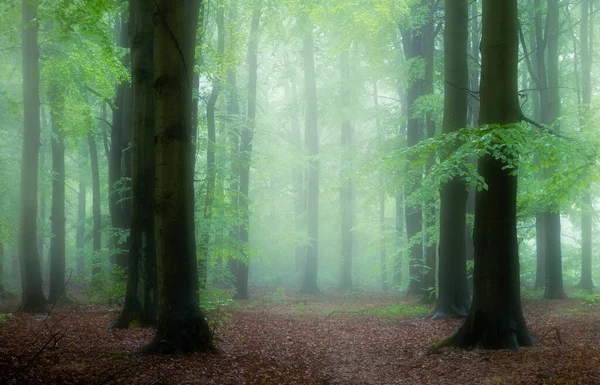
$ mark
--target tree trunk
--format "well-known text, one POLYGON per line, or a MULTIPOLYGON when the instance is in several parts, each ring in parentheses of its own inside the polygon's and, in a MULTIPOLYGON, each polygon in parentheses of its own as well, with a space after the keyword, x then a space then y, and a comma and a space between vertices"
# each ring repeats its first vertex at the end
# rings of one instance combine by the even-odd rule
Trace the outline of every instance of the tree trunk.
MULTIPOLYGON (((424 204, 425 232, 424 233, 425 257, 425 269, 423 273, 423 297, 421 301, 424 303, 436 303, 436 298, 435 289, 436 285, 437 265, 437 246, 435 241, 431 241, 432 236, 436 231, 436 220, 437 212, 435 200, 430 200, 424 204)), ((428 8, 428 20, 422 28, 423 56, 425 63, 425 76, 423 86, 422 95, 433 95, 434 91, 434 87, 433 83, 434 79, 435 39, 434 22, 433 20, 435 11, 433 2, 427 0, 423 2, 428 8)), ((429 110, 425 115, 426 138, 434 138, 436 129, 432 114, 429 110)), ((435 156, 432 152, 428 158, 426 166, 427 172, 435 163, 435 156)))
POLYGON ((52 195, 51 220, 51 231, 52 235, 50 245, 50 287, 48 301, 55 304, 59 299, 66 299, 65 286, 65 226, 66 222, 65 211, 65 157, 64 134, 62 127, 64 119, 64 90, 56 86, 51 86, 49 99, 52 106, 52 129, 53 137, 51 142, 52 152, 52 168, 53 172, 52 195))
POLYGON ((98 275, 101 271, 101 262, 100 258, 101 246, 101 221, 100 198, 100 184, 98 160, 97 148, 93 133, 88 133, 88 143, 91 163, 92 177, 92 211, 93 221, 92 230, 93 246, 92 269, 92 275, 98 275))
MULTIPOLYGON (((562 266, 560 210, 558 204, 552 204, 544 214, 545 248, 546 284, 544 298, 549 299, 560 299, 567 298, 563 287, 562 266)), ((559 130, 560 103, 559 88, 559 70, 558 66, 559 54, 559 5, 558 0, 548 0, 548 8, 546 24, 546 41, 548 50, 547 54, 548 96, 547 114, 548 119, 547 124, 552 125, 555 130, 559 130)), ((553 167, 546 170, 545 176, 550 178, 554 171, 553 167)))
MULTIPOLYGON (((220 94, 221 86, 221 81, 219 77, 219 68, 213 75, 212 90, 206 105, 207 113, 207 129, 208 133, 207 156, 206 192, 204 204, 203 217, 203 224, 201 230, 201 235, 199 255, 199 275, 201 288, 205 287, 207 280, 207 270, 209 258, 209 253, 210 231, 215 190, 216 176, 215 151, 216 149, 216 129, 215 108, 220 94)), ((217 53, 219 58, 223 57, 225 52, 224 15, 225 6, 220 6, 217 11, 217 53)))
POLYGON ((305 78, 305 94, 306 104, 305 127, 305 138, 309 159, 307 187, 307 233, 310 241, 306 251, 306 261, 304 279, 300 292, 307 294, 319 294, 318 281, 319 200, 319 140, 317 106, 317 92, 314 54, 313 25, 308 14, 302 14, 301 22, 305 29, 303 39, 303 58, 305 78))
POLYGON ((154 152, 154 114, 153 91, 153 11, 141 0, 132 0, 130 17, 133 27, 131 39, 133 102, 132 108, 133 122, 132 165, 132 218, 130 238, 131 242, 127 259, 128 263, 128 274, 124 306, 117 320, 113 323, 112 328, 127 328, 137 323, 141 326, 155 325, 157 320, 157 283, 154 220, 153 212, 154 206, 155 157, 154 152))
POLYGON ((4 283, 4 262, 5 258, 4 249, 4 245, 1 241, 0 244, 0 298, 4 298, 7 294, 5 290, 4 283))
POLYGON ((397 244, 397 251, 395 255, 393 274, 393 284, 398 287, 402 282, 404 266, 404 262, 405 252, 403 251, 405 238, 405 229, 404 222, 405 218, 404 211, 404 194, 402 190, 395 196, 395 218, 396 220, 395 225, 397 244))
POLYGON ((258 66, 257 62, 258 56, 258 36, 261 13, 260 9, 255 9, 253 13, 251 24, 250 36, 248 44, 248 68, 249 72, 248 91, 248 104, 247 121, 242 130, 240 151, 240 155, 242 159, 240 170, 240 183, 239 206, 242 216, 242 220, 238 230, 241 247, 241 258, 238 262, 235 282, 236 290, 235 299, 248 299, 248 266, 250 256, 248 252, 249 244, 249 190, 251 158, 255 125, 257 101, 257 82, 258 66))
MULTIPOLYGON (((43 188, 38 188, 39 202, 40 206, 38 228, 37 246, 38 250, 42 277, 48 277, 48 269, 49 263, 46 263, 44 253, 46 233, 47 199, 47 191, 43 188)), ((41 170, 42 174, 45 173, 46 157, 46 152, 47 144, 41 141, 39 155, 39 169, 41 170)), ((45 107, 42 103, 41 108, 41 133, 45 132, 48 126, 46 115, 45 107)))
MULTIPOLYGON (((78 274, 85 274, 85 259, 84 255, 85 233, 86 207, 86 189, 85 178, 83 170, 80 170, 79 175, 78 200, 77 231, 76 229, 76 268, 78 274)), ((87 158, 87 152, 85 143, 82 141, 81 156, 82 159, 87 158)))
MULTIPOLYGON (((409 259, 409 273, 410 277, 407 295, 421 295, 423 287, 423 266, 424 262, 423 243, 423 217, 421 204, 408 201, 405 208, 406 231, 410 246, 409 259)), ((418 144, 423 138, 423 129, 420 117, 412 110, 422 93, 423 79, 413 79, 407 90, 405 113, 407 117, 406 143, 408 148, 418 144)), ((407 61, 422 57, 422 31, 410 29, 401 31, 404 54, 407 61)), ((422 177, 422 169, 414 165, 414 158, 409 155, 407 162, 405 184, 405 194, 408 198, 417 190, 421 183, 422 177)))
MULTIPOLYGON (((516 207, 517 185, 517 176, 505 169, 502 161, 485 155, 479 160, 478 170, 488 185, 488 190, 477 191, 475 222, 475 252, 474 297, 468 317, 459 330, 449 339, 449 343, 464 348, 472 347, 486 349, 517 349, 521 346, 530 346, 533 342, 527 328, 521 309, 516 207)), ((494 0, 483 0, 483 20, 481 100, 480 125, 494 124, 503 125, 518 124, 521 119, 521 112, 518 100, 518 63, 517 0, 498 1, 494 0)))
MULTIPOLYGON (((593 24, 590 19, 590 15, 593 11, 590 7, 592 2, 588 0, 581 1, 581 32, 580 36, 581 44, 582 80, 582 101, 580 122, 582 127, 589 131, 587 122, 591 101, 591 89, 592 81, 591 77, 592 57, 593 24)), ((590 191, 590 186, 588 186, 582 198, 581 209, 582 216, 581 221, 582 247, 581 248, 582 255, 581 278, 578 287, 591 293, 594 289, 594 285, 592 277, 592 240, 593 220, 594 212, 592 199, 590 191)))
MULTIPOLYGON (((381 287, 383 291, 388 290, 387 266, 386 245, 386 240, 385 205, 386 194, 385 191, 385 180, 384 171, 380 172, 379 182, 380 186, 379 191, 379 213, 380 235, 380 247, 379 251, 380 257, 381 283, 381 287)), ((375 122, 377 137, 377 144, 379 148, 383 140, 383 135, 379 112, 379 99, 377 82, 376 79, 373 83, 373 99, 375 111, 375 122)))
POLYGON ((353 128, 349 118, 350 108, 350 71, 349 54, 347 50, 340 55, 341 95, 343 121, 341 127, 341 143, 343 152, 341 162, 341 177, 340 198, 341 220, 341 258, 340 281, 340 289, 345 290, 352 290, 353 236, 352 232, 354 225, 354 188, 352 178, 352 144, 353 128))
MULTIPOLYGON (((190 25, 186 25, 186 14, 191 12, 182 1, 158 0, 154 2, 153 81, 155 135, 156 175, 154 215, 156 253, 158 264, 158 327, 154 340, 141 350, 145 352, 167 354, 207 350, 211 348, 211 335, 204 315, 198 307, 198 281, 194 223, 191 124, 190 114, 192 97, 190 90, 192 85, 192 72, 189 67, 194 60, 191 48, 195 46, 195 38, 186 35, 190 25), (182 56, 181 45, 185 50, 182 56)), ((197 12, 199 7, 195 7, 197 21, 197 12)))
MULTIPOLYGON (((452 317, 463 317, 467 315, 470 305, 470 298, 466 270, 466 238, 467 187, 465 181, 459 177, 454 177, 441 186, 440 197, 440 232, 439 255, 439 295, 433 319, 440 319, 452 317)), ((445 73, 443 133, 448 134, 467 126, 467 112, 468 104, 467 93, 463 91, 469 84, 467 53, 468 15, 468 0, 447 1, 445 6, 446 22, 444 36, 444 69, 445 73)))
POLYGON ((40 139, 39 65, 38 38, 37 0, 22 0, 22 57, 23 79, 24 109, 24 125, 20 188, 21 196, 20 202, 18 240, 18 250, 20 261, 22 293, 21 310, 25 312, 44 312, 46 305, 46 299, 43 292, 41 272, 36 240, 37 229, 38 162, 40 139))

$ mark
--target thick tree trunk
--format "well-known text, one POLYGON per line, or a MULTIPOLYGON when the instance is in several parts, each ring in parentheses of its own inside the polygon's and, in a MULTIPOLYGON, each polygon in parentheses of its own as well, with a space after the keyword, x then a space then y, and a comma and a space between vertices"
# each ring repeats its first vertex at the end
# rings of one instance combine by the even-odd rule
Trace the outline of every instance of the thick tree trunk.
POLYGON ((93 221, 92 230, 93 246, 92 269, 92 275, 98 275, 101 271, 101 262, 100 258, 101 246, 101 221, 100 198, 100 184, 98 160, 97 148, 93 133, 88 133, 88 144, 91 163, 92 179, 92 211, 93 221))
POLYGON ((307 294, 319 294, 318 281, 319 200, 319 140, 317 106, 317 92, 314 53, 313 26, 309 16, 305 14, 301 16, 305 30, 303 40, 303 58, 305 77, 305 97, 306 101, 305 134, 306 147, 310 158, 309 162, 307 186, 307 231, 310 242, 307 247, 304 279, 300 291, 307 294))
MULTIPOLYGON (((560 209, 557 204, 552 204, 544 214, 545 248, 546 284, 544 298, 549 299, 560 299, 567 298, 563 287, 562 266, 561 239, 560 209)), ((547 114, 548 119, 547 124, 552 124, 555 130, 559 130, 560 103, 559 88, 559 70, 558 66, 559 56, 559 5, 558 0, 548 0, 548 8, 546 24, 546 41, 548 50, 547 54, 548 96, 547 114)), ((550 168, 544 173, 546 177, 551 177, 555 169, 550 168)))
POLYGON ((536 215, 536 277, 535 281, 534 288, 540 288, 545 286, 546 282, 546 276, 545 253, 545 230, 544 216, 541 212, 536 215))
MULTIPOLYGON (((466 221, 467 187, 465 181, 459 177, 455 177, 441 186, 440 199, 440 207, 439 282, 439 295, 433 319, 453 317, 463 317, 467 315, 470 305, 470 299, 466 271, 466 221)), ((463 91, 469 84, 467 54, 468 14, 468 0, 447 1, 445 7, 446 21, 444 39, 444 67, 445 71, 444 110, 443 133, 448 134, 467 126, 467 110, 468 104, 467 93, 463 91)))
POLYGON ((5 290, 4 283, 4 262, 5 258, 4 249, 4 245, 1 241, 0 243, 0 298, 5 298, 3 297, 7 294, 5 290))
POLYGON ((51 218, 51 229, 52 235, 50 245, 50 287, 48 301, 54 303, 61 299, 66 299, 65 286, 65 227, 66 223, 65 210, 65 157, 64 134, 62 127, 64 119, 64 91, 56 86, 51 86, 50 94, 50 99, 52 107, 52 130, 53 136, 52 141, 52 168, 53 172, 52 195, 51 218))
MULTIPOLYGON (((48 277, 48 269, 49 263, 46 264, 44 252, 46 235, 47 199, 47 191, 42 188, 38 190, 40 210, 39 211, 38 232, 37 245, 42 273, 42 277, 48 277)), ((43 174, 45 173, 46 159, 46 152, 47 144, 42 142, 40 143, 39 160, 39 168, 43 174)), ((46 115, 45 107, 42 103, 41 108, 41 134, 44 133, 48 126, 46 115)))
POLYGON ((399 286, 402 282, 403 276, 405 251, 403 251, 405 238, 405 228, 404 223, 405 219, 404 210, 404 195, 402 190, 395 196, 395 226, 397 243, 396 244, 397 252, 395 253, 393 269, 393 286, 399 286))
POLYGON ((41 272, 36 240, 37 229, 38 162, 40 139, 39 66, 38 37, 37 0, 22 0, 22 56, 24 107, 24 124, 20 187, 21 197, 19 215, 18 244, 18 250, 20 261, 22 296, 21 310, 25 312, 41 312, 45 310, 46 300, 43 293, 41 272))
POLYGON ((349 54, 346 49, 340 56, 341 91, 342 113, 344 117, 341 127, 341 143, 343 152, 341 162, 341 182, 340 193, 341 227, 341 256, 340 279, 340 289, 345 290, 352 289, 353 237, 352 230, 354 226, 353 222, 354 218, 354 188, 352 178, 352 144, 353 128, 348 116, 350 111, 350 71, 349 54))
POLYGON ((193 55, 187 51, 195 40, 185 34, 189 27, 186 23, 186 7, 183 1, 157 0, 154 4, 153 78, 154 98, 156 176, 154 213, 159 290, 158 327, 154 340, 141 351, 166 354, 182 352, 203 351, 211 348, 211 336, 205 316, 198 307, 198 280, 194 223, 191 124, 190 114, 192 97, 190 92, 192 84, 192 72, 187 66, 191 66, 193 55), (180 52, 182 45, 188 54, 180 52))
MULTIPOLYGON (((459 330, 449 339, 449 343, 465 348, 472 347, 487 349, 517 349, 521 346, 530 346, 533 342, 527 328, 521 309, 516 207, 517 177, 504 168, 504 162, 485 155, 479 160, 478 169, 488 185, 488 190, 477 191, 475 226, 475 254, 474 297, 468 317, 459 330)), ((483 20, 481 102, 480 125, 494 124, 505 125, 517 124, 521 119, 521 112, 518 100, 518 65, 517 0, 507 1, 483 0, 483 20)))
POLYGON ((119 317, 113 324, 112 328, 127 328, 136 323, 142 326, 155 325, 157 320, 157 283, 154 220, 154 187, 155 169, 154 136, 153 69, 153 11, 141 0, 132 0, 130 18, 133 27, 131 39, 133 102, 132 108, 133 122, 132 163, 132 218, 130 239, 131 243, 128 256, 128 274, 124 306, 119 317))
MULTIPOLYGON (((591 100, 591 89, 592 81, 591 76, 592 58, 593 24, 590 19, 590 6, 592 2, 588 0, 581 1, 581 31, 580 35, 581 45, 582 78, 582 101, 580 122, 582 127, 589 130, 587 123, 591 100)), ((592 199, 590 192, 589 186, 583 196, 581 206, 581 214, 582 212, 581 224, 582 244, 581 251, 582 255, 581 276, 578 287, 589 292, 593 292, 594 286, 592 275, 592 236, 594 211, 592 199)))

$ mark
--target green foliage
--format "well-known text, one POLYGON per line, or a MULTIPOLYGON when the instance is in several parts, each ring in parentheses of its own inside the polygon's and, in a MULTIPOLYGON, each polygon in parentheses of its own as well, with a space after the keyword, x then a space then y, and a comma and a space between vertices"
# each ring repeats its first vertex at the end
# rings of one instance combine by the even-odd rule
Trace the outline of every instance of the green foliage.
POLYGON ((600 302, 600 294, 595 293, 591 293, 587 291, 583 290, 577 290, 571 293, 570 292, 570 296, 574 298, 580 298, 581 300, 580 304, 583 305, 590 306, 594 306, 599 304, 600 302))
POLYGON ((89 293, 88 302, 92 304, 111 304, 120 303, 124 300, 126 288, 126 281, 127 277, 124 269, 115 265, 104 266, 101 272, 90 277, 86 277, 85 281, 89 289, 89 293))
POLYGON ((5 314, 0 314, 0 325, 6 323, 9 319, 13 317, 13 314, 11 313, 3 313, 5 314))

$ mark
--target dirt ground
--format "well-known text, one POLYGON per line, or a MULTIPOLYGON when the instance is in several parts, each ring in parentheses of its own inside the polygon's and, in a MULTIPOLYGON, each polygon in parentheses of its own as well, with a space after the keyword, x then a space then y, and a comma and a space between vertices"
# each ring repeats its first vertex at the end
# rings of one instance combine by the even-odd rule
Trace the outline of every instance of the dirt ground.
MULTIPOLYGON (((216 339, 220 353, 183 356, 144 356, 130 353, 150 340, 154 334, 152 329, 113 330, 106 327, 117 314, 118 308, 82 306, 71 306, 53 310, 49 316, 15 314, 0 316, 0 384, 204 384, 600 384, 600 305, 583 304, 580 298, 561 301, 524 299, 524 313, 537 345, 518 351, 470 351, 448 348, 436 353, 428 353, 431 344, 453 333, 460 324, 461 320, 431 321, 425 315, 427 309, 406 304, 406 298, 396 293, 331 293, 318 297, 306 297, 281 291, 254 291, 252 301, 210 311, 211 319, 218 324, 216 339)), ((0 305, 0 314, 15 309, 16 303, 6 302, 0 305)))

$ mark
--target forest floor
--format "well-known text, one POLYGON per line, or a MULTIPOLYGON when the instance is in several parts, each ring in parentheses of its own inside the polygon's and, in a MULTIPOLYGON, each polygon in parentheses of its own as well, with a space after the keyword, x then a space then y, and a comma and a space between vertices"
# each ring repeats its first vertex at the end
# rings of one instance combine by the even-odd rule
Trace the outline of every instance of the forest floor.
POLYGON ((77 305, 54 309, 49 315, 5 314, 17 308, 14 302, 0 302, 0 349, 0 384, 206 384, 600 384, 600 305, 588 304, 577 298, 561 301, 549 301, 524 297, 524 313, 537 345, 516 352, 464 350, 446 348, 437 353, 430 353, 429 348, 435 342, 452 334, 461 324, 461 320, 433 321, 426 317, 429 308, 408 303, 406 298, 397 293, 331 293, 316 297, 307 297, 282 290, 265 290, 253 291, 253 300, 239 304, 223 301, 210 312, 212 322, 217 324, 216 337, 219 353, 178 356, 147 356, 130 353, 153 338, 153 329, 112 330, 106 327, 119 311, 115 308, 77 305))

